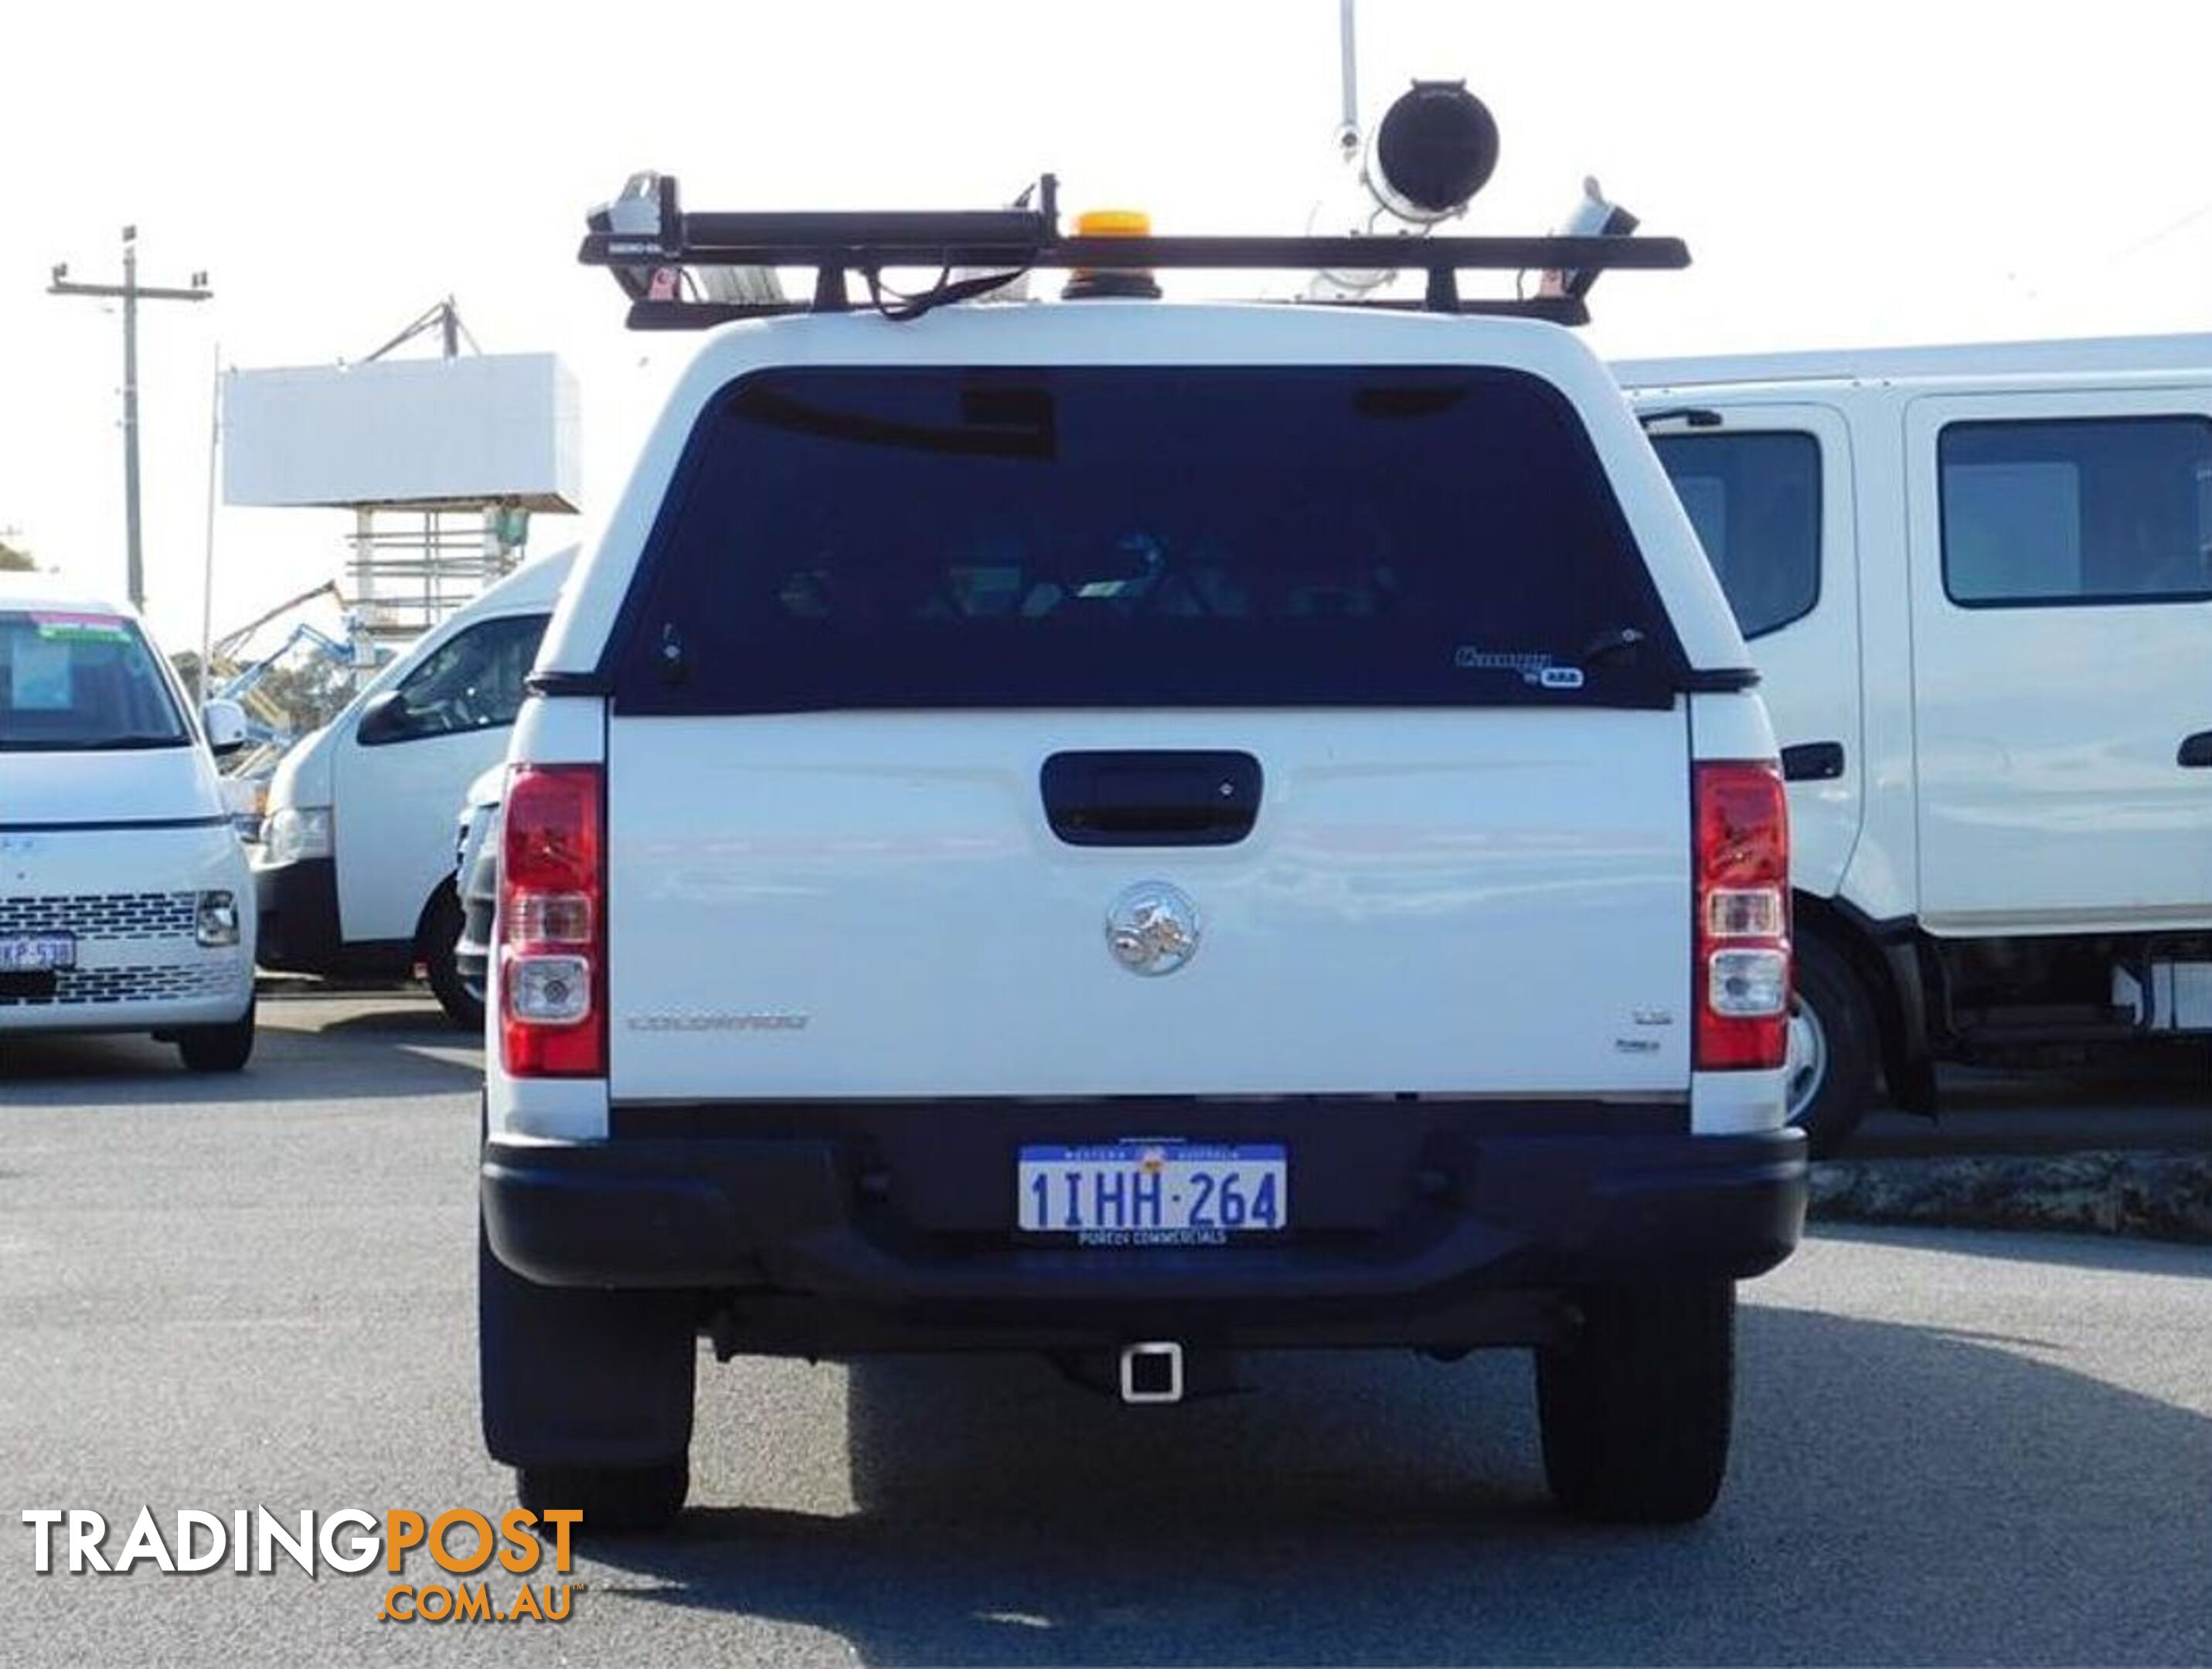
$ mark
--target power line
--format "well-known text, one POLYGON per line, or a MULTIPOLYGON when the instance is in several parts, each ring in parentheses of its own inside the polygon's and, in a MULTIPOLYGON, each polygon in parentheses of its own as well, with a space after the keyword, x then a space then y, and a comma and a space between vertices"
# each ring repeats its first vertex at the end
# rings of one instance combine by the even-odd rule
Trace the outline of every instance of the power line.
POLYGON ((2212 215, 2212 200, 2208 200, 2177 219, 2107 258, 2108 263, 2122 260, 2156 246, 2212 215))

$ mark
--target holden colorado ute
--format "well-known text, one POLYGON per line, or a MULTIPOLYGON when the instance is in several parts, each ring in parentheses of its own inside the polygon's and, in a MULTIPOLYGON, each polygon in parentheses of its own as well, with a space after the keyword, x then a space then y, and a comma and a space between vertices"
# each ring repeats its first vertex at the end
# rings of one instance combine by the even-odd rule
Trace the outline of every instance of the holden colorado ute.
POLYGON ((1743 640, 1680 505, 1612 377, 1568 331, 1540 319, 1469 316, 1450 287, 1491 240, 1430 240, 1426 310, 1146 300, 1150 265, 1347 264, 1343 241, 1059 238, 1048 208, 993 245, 961 216, 681 215, 663 179, 655 228, 595 231, 586 257, 632 270, 640 323, 717 322, 661 414, 617 510, 562 592, 517 722, 504 806, 481 1174, 480 1351, 484 1432, 528 1502, 580 1507, 599 1528, 665 1522, 685 1499, 696 1356, 962 1350, 1041 1352, 1136 1405, 1218 1389, 1234 1352, 1310 1347, 1533 1348, 1547 1481, 1569 1510, 1601 1520, 1693 1519, 1716 1499, 1729 1443, 1735 1284, 1781 1261, 1802 1228, 1804 1138, 1784 1120, 1790 931, 1784 789, 1743 640), (1079 267, 1072 300, 991 301, 957 276, 920 300, 845 300, 846 279, 913 248, 954 249, 974 265, 1079 267), (812 306, 686 300, 669 270, 781 259, 823 264, 812 306))

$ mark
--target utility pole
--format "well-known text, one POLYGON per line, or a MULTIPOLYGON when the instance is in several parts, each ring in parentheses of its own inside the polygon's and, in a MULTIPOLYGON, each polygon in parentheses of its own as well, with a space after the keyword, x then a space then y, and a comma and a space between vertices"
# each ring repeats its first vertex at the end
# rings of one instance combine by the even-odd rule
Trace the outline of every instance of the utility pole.
POLYGON ((193 273, 188 288, 143 287, 137 280, 136 225, 122 228, 124 278, 120 286, 69 282, 66 262, 52 267, 49 294, 121 299, 123 305, 125 379, 123 391, 125 443, 127 589, 132 606, 143 608, 144 601, 140 505, 137 357, 137 308, 140 300, 204 301, 211 296, 205 271, 193 273))
POLYGON ((203 600, 198 686, 198 695, 203 706, 211 697, 212 617, 218 460, 222 431, 222 349, 219 342, 214 349, 211 369, 210 414, 204 553, 203 600))

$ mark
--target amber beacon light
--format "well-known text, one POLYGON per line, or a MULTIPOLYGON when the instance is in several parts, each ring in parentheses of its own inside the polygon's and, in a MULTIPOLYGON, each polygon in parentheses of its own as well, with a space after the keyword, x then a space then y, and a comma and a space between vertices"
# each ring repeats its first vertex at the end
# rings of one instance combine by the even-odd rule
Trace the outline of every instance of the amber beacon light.
MULTIPOLYGON (((1101 270, 1078 265, 1073 268, 1062 291, 1063 300, 1124 298, 1159 299, 1162 291, 1150 270, 1101 270)), ((1146 211, 1128 209, 1101 209, 1081 212, 1075 218, 1073 236, 1077 239, 1148 238, 1152 232, 1151 217, 1146 211)))

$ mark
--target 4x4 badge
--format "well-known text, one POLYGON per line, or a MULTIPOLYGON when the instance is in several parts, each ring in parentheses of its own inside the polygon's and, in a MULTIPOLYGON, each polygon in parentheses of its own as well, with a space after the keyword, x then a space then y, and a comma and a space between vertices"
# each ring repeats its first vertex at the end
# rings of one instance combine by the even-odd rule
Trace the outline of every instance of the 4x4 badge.
POLYGON ((1118 896, 1106 914, 1105 931, 1109 950, 1121 964, 1133 973, 1148 976, 1164 975, 1182 968, 1195 954, 1200 934, 1200 918, 1196 906, 1182 890, 1164 881, 1146 881, 1132 885, 1118 896))

